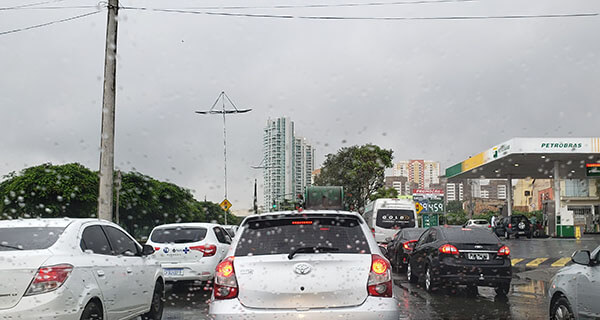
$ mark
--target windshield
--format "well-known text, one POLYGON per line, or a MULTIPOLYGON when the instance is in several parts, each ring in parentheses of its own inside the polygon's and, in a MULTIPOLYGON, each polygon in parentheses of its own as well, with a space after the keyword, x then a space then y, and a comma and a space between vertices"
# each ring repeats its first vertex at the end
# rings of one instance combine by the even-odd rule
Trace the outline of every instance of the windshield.
MULTIPOLYGON (((42 318, 70 319, 102 310, 104 318, 201 320, 242 319, 312 319, 323 313, 331 319, 387 320, 384 280, 391 269, 393 299, 400 310, 392 319, 515 319, 600 318, 599 279, 584 280, 579 273, 553 287, 552 279, 562 267, 579 267, 569 259, 576 250, 594 250, 600 242, 600 0, 0 0, 0 220, 25 227, 47 225, 38 220, 76 220, 61 235, 5 230, 0 239, 0 313, 13 319, 42 318), (442 233, 409 232, 405 239, 423 239, 418 245, 398 237, 403 229, 437 230, 446 226, 480 229, 457 234, 459 241, 493 241, 507 247, 498 257, 496 245, 480 249, 471 245, 457 246, 460 259, 494 265, 493 270, 451 265, 457 251, 448 246, 440 251, 442 233), (64 284, 33 281, 39 267, 72 263, 73 270, 64 284), (84 241, 83 230, 68 233, 78 218, 112 222, 124 235, 96 227, 84 241), (308 257, 338 263, 322 278, 318 264, 295 272, 296 263, 308 257), (327 225, 313 215, 354 216, 362 225, 327 225), (275 225, 284 215, 314 220, 314 225, 275 225), (269 272, 249 262, 284 261, 269 272), (414 258, 412 247, 428 247, 432 256, 414 258), (361 306, 353 309, 339 302, 342 296, 361 306), (247 276, 218 278, 218 265, 223 273, 247 276), (153 299, 157 282, 164 299, 153 299), (336 247, 339 251, 323 252, 315 247, 336 247), (70 251, 82 256, 64 257, 57 253, 70 251), (79 268, 94 268, 81 279, 79 268), (288 259, 288 254, 302 246, 308 246, 288 259), (329 299, 314 291, 329 290, 329 299), (361 288, 351 293, 346 284, 361 288)), ((69 269, 48 275, 60 280, 69 269)))
POLYGON ((459 228, 454 227, 450 228, 447 228, 443 231, 446 238, 450 243, 473 243, 492 244, 496 244, 500 242, 498 238, 492 233, 486 230, 478 228, 459 228))
POLYGON ((31 250, 47 249, 53 245, 58 239, 65 228, 59 227, 19 227, 17 228, 0 228, 0 251, 31 250))
POLYGON ((207 233, 207 229, 195 227, 196 228, 186 227, 174 227, 172 228, 162 228, 154 230, 151 235, 150 240, 156 243, 186 243, 197 242, 202 241, 205 237, 207 233))
MULTIPOLYGON (((322 247, 335 249, 334 253, 355 253, 366 254, 370 253, 369 246, 358 220, 354 218, 334 218, 318 217, 312 218, 291 217, 287 218, 252 221, 246 225, 235 250, 235 256, 249 256, 283 254, 288 254, 299 248, 308 247, 322 247)), ((328 250, 321 250, 327 253, 328 250)))
POLYGON ((381 209, 377 211, 376 225, 379 227, 389 229, 406 228, 415 227, 414 213, 412 210, 390 209, 381 209))

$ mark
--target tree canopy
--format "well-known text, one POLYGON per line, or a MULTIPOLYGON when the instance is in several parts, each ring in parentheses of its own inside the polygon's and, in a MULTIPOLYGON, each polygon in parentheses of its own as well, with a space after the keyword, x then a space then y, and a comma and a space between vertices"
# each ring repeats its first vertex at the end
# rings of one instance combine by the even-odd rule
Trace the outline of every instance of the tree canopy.
POLYGON ((378 190, 383 187, 385 169, 392 166, 392 157, 393 151, 384 149, 372 144, 367 144, 362 146, 353 146, 340 149, 336 154, 328 154, 325 161, 320 174, 315 178, 315 185, 320 186, 343 186, 345 193, 345 205, 351 210, 357 210, 361 213, 368 199, 378 190))
MULTIPOLYGON (((68 217, 77 218, 97 216, 97 202, 99 181, 98 173, 76 163, 61 165, 53 165, 49 163, 24 169, 18 174, 13 172, 6 176, 0 184, 0 219, 39 217, 49 218, 56 217, 68 217)), ((119 194, 119 210, 120 224, 133 235, 137 237, 147 235, 154 226, 166 223, 183 222, 213 222, 222 223, 224 219, 223 211, 216 203, 196 201, 189 190, 168 182, 162 182, 137 172, 127 172, 122 174, 122 187, 119 194)), ((229 224, 238 224, 238 218, 227 212, 229 224)))

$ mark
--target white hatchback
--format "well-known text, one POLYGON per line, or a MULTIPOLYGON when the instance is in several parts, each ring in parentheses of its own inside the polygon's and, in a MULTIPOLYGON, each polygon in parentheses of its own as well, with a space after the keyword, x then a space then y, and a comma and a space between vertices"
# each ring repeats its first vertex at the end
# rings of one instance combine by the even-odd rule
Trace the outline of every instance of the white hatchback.
POLYGON ((164 286, 161 267, 150 255, 154 252, 151 247, 140 245, 119 226, 110 222, 96 219, 25 219, 0 221, 0 319, 126 319, 141 315, 146 319, 160 319, 162 315, 164 286))
POLYGON ((216 266, 226 255, 232 240, 228 233, 219 224, 205 223, 178 223, 158 226, 153 229, 146 244, 153 246, 156 251, 155 257, 162 265, 166 281, 209 281, 213 279, 216 266))
POLYGON ((315 211, 307 210, 302 212, 279 212, 247 217, 242 223, 234 240, 229 256, 217 266, 214 288, 209 309, 210 315, 215 319, 331 319, 382 320, 399 318, 398 300, 393 295, 392 273, 390 264, 382 254, 363 218, 357 213, 334 211, 315 211))

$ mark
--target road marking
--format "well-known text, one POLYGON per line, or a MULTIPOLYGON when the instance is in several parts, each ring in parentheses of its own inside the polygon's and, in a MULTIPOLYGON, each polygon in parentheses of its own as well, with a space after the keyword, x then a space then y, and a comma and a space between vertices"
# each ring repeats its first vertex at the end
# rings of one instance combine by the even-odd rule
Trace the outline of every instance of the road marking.
POLYGON ((526 264, 527 267, 537 267, 542 263, 547 260, 549 259, 547 258, 537 258, 526 264))
POLYGON ((513 266, 520 262, 524 260, 525 259, 519 258, 514 258, 510 260, 512 261, 511 262, 512 266, 513 266))
POLYGON ((560 267, 564 266, 569 262, 571 261, 571 258, 565 257, 559 259, 550 265, 553 267, 560 267))

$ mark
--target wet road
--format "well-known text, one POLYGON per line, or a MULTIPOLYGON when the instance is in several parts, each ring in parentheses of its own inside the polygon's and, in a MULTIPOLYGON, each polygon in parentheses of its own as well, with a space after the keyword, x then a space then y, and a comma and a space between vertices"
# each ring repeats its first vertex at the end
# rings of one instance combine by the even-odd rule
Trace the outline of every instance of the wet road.
MULTIPOLYGON (((548 284, 544 281, 521 280, 515 270, 515 276, 511 284, 512 288, 507 297, 497 297, 492 288, 479 287, 476 294, 468 291, 465 287, 460 287, 449 290, 443 289, 432 294, 426 292, 421 285, 409 284, 404 274, 394 274, 394 291, 402 311, 400 319, 547 319, 548 305, 546 294, 548 284)), ((167 320, 193 320, 208 319, 208 301, 210 297, 210 288, 205 288, 197 285, 174 287, 168 284, 166 301, 163 318, 167 320)), ((600 236, 592 236, 580 240, 568 239, 523 239, 506 241, 512 250, 511 257, 568 257, 575 250, 585 248, 592 249, 600 244, 600 236)), ((547 268, 555 272, 559 268, 547 268)))

